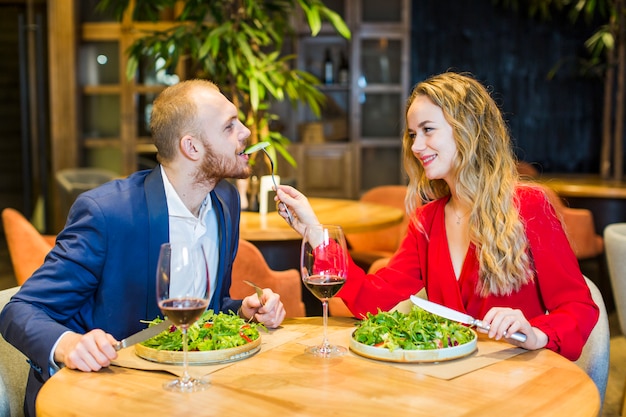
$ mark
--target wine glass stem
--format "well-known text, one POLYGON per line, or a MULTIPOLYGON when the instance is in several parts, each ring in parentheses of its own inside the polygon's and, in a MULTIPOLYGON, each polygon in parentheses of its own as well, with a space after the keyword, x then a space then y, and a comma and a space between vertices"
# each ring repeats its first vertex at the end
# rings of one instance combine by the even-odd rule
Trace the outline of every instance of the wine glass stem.
POLYGON ((328 312, 328 299, 323 299, 322 301, 323 313, 323 339, 322 348, 324 349, 328 349, 329 344, 327 334, 328 312))
POLYGON ((191 378, 188 372, 188 353, 187 338, 188 340, 187 333, 187 327, 183 326, 181 329, 182 336, 183 352, 183 374, 181 378, 183 385, 187 385, 191 379, 191 378))

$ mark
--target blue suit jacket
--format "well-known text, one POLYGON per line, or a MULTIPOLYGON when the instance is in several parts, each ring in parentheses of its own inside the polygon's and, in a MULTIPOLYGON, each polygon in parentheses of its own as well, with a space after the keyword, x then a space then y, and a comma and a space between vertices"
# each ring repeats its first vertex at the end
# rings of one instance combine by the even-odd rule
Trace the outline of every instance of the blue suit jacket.
MULTIPOLYGON (((160 245, 169 240, 169 217, 161 172, 158 166, 155 170, 137 172, 126 179, 114 181, 80 195, 72 207, 64 230, 58 235, 56 245, 47 256, 43 266, 31 276, 0 314, 0 331, 5 339, 28 357, 31 365, 25 403, 27 415, 34 416, 35 397, 41 386, 49 377, 49 355, 54 344, 63 333, 69 330, 83 334, 99 327, 119 340, 144 328, 143 320, 150 320, 161 314, 156 302, 155 287, 155 274, 160 245)), ((222 180, 210 194, 218 217, 220 258, 214 295, 208 308, 218 311, 237 311, 242 300, 232 300, 229 294, 232 266, 238 245, 240 208, 239 197, 235 187, 222 180)))

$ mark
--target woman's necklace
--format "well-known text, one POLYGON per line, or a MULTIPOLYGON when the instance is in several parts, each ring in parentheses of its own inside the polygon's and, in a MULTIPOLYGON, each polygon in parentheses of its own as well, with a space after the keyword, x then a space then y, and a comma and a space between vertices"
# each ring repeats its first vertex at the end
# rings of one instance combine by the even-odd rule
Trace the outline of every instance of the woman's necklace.
POLYGON ((453 210, 456 217, 456 224, 459 225, 460 225, 461 219, 468 215, 471 212, 469 211, 467 212, 461 216, 460 216, 453 210))
POLYGON ((454 207, 452 205, 451 207, 452 211, 456 218, 456 224, 459 225, 461 224, 461 220, 468 215, 471 211, 471 210, 468 211, 464 214, 460 216, 456 211, 454 207))

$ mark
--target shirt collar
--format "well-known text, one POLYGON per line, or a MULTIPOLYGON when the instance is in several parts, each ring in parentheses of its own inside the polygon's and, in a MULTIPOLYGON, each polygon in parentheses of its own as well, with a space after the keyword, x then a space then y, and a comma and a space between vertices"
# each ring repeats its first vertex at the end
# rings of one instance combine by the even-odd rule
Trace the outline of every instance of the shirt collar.
MULTIPOLYGON (((163 180, 169 214, 171 216, 196 219, 196 218, 185 205, 180 198, 178 194, 169 180, 162 165, 160 167, 163 180)), ((212 201, 209 193, 202 202, 198 218, 202 221, 205 217, 208 211, 212 209, 212 201)))

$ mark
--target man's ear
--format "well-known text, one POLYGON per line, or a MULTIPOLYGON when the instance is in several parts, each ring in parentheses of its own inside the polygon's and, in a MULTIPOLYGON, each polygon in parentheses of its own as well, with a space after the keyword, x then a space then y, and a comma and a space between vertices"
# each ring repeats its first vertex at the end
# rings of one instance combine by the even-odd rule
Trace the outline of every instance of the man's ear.
POLYGON ((184 135, 180 140, 180 148, 182 155, 191 160, 196 160, 200 159, 200 154, 201 150, 199 144, 199 140, 194 137, 190 135, 184 135))

